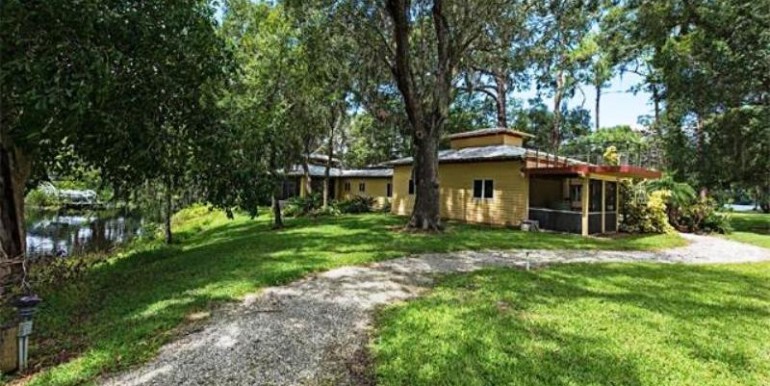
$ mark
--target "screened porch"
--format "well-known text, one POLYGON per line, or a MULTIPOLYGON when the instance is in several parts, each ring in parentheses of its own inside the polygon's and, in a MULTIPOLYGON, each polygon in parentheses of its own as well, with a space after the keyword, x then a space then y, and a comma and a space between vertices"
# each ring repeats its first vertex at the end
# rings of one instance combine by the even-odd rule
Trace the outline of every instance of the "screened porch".
POLYGON ((553 176, 531 176, 529 186, 529 209, 528 217, 530 221, 536 221, 539 228, 549 230, 587 235, 617 232, 618 226, 618 186, 617 179, 604 177, 600 178, 553 176))

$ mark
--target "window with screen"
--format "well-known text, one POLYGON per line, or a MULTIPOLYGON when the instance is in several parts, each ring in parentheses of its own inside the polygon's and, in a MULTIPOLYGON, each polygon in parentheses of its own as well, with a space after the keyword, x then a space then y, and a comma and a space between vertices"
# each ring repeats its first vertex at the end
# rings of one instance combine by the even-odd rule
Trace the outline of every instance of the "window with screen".
POLYGON ((412 179, 409 180, 408 193, 410 195, 414 195, 415 193, 415 187, 414 180, 412 179))
POLYGON ((365 192, 365 183, 361 182, 358 187, 359 192, 365 192))
POLYGON ((473 197, 477 199, 489 199, 493 198, 494 192, 494 184, 493 180, 480 180, 474 180, 473 185, 473 197))
POLYGON ((344 190, 348 192, 351 190, 351 186, 350 182, 345 182, 344 185, 344 190))
POLYGON ((392 185, 391 183, 387 183, 386 188, 386 197, 392 197, 392 185))
POLYGON ((484 198, 493 198, 494 186, 493 180, 484 180, 484 189, 483 194, 484 198))

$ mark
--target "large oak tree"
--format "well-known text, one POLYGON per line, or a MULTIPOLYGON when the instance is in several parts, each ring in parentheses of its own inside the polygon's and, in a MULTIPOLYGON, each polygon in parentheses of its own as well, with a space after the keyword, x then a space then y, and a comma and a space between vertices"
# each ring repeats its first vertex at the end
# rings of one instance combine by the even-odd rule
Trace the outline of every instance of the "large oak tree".
POLYGON ((331 7, 358 42, 360 79, 364 79, 375 87, 359 86, 372 92, 391 95, 395 90, 400 97, 408 125, 408 134, 411 138, 414 158, 413 171, 416 189, 415 203, 408 227, 424 230, 441 230, 438 170, 438 157, 439 141, 444 130, 457 88, 458 75, 485 30, 508 2, 503 0, 476 2, 448 0, 389 0, 384 2, 374 1, 355 1, 335 2, 331 7))

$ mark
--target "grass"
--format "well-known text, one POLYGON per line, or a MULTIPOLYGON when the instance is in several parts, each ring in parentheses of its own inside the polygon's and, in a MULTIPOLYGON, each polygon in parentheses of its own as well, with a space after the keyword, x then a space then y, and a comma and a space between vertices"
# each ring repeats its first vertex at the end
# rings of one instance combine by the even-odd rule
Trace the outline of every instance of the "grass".
POLYGON ((378 328, 373 345, 377 384, 383 385, 748 385, 770 385, 770 263, 749 265, 717 266, 656 265, 646 264, 565 265, 531 272, 499 269, 443 278, 429 296, 411 302, 388 307, 378 315, 378 328))
POLYGON ((241 215, 228 221, 222 213, 196 208, 181 212, 175 219, 177 244, 168 247, 153 243, 138 246, 88 270, 83 276, 57 288, 37 288, 44 300, 36 319, 34 341, 32 347, 33 368, 41 370, 29 379, 31 385, 72 385, 92 382, 101 375, 122 370, 155 357, 159 347, 195 324, 219 305, 240 300, 244 295, 260 288, 289 282, 311 273, 345 265, 366 263, 420 252, 444 252, 469 249, 553 248, 576 249, 650 249, 681 245, 685 242, 676 235, 641 236, 606 239, 539 233, 526 233, 505 229, 452 223, 443 235, 414 234, 398 231, 406 219, 384 214, 374 214, 317 219, 289 219, 285 230, 271 231, 270 217, 263 216, 253 220, 241 215))
POLYGON ((726 236, 733 240, 751 244, 766 248, 770 248, 770 214, 745 212, 730 213, 731 219, 731 223, 735 231, 726 236))

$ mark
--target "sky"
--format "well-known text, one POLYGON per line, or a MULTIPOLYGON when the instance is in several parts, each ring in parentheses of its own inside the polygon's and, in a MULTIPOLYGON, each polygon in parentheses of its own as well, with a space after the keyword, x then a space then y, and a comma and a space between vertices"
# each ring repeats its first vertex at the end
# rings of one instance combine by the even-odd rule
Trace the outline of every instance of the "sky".
MULTIPOLYGON (((616 75, 611 81, 609 86, 603 90, 600 108, 600 122, 602 127, 608 127, 620 125, 638 126, 638 116, 652 115, 653 109, 650 100, 651 95, 646 92, 639 92, 635 94, 629 91, 631 87, 640 83, 643 79, 635 74, 626 73, 622 76, 616 75)), ((577 92, 574 98, 569 101, 570 107, 582 106, 591 112, 592 122, 595 115, 595 87, 583 86, 583 93, 577 92)), ((536 96, 534 89, 518 94, 517 97, 527 100, 536 96)), ((543 98, 549 108, 552 104, 552 98, 543 98)))

